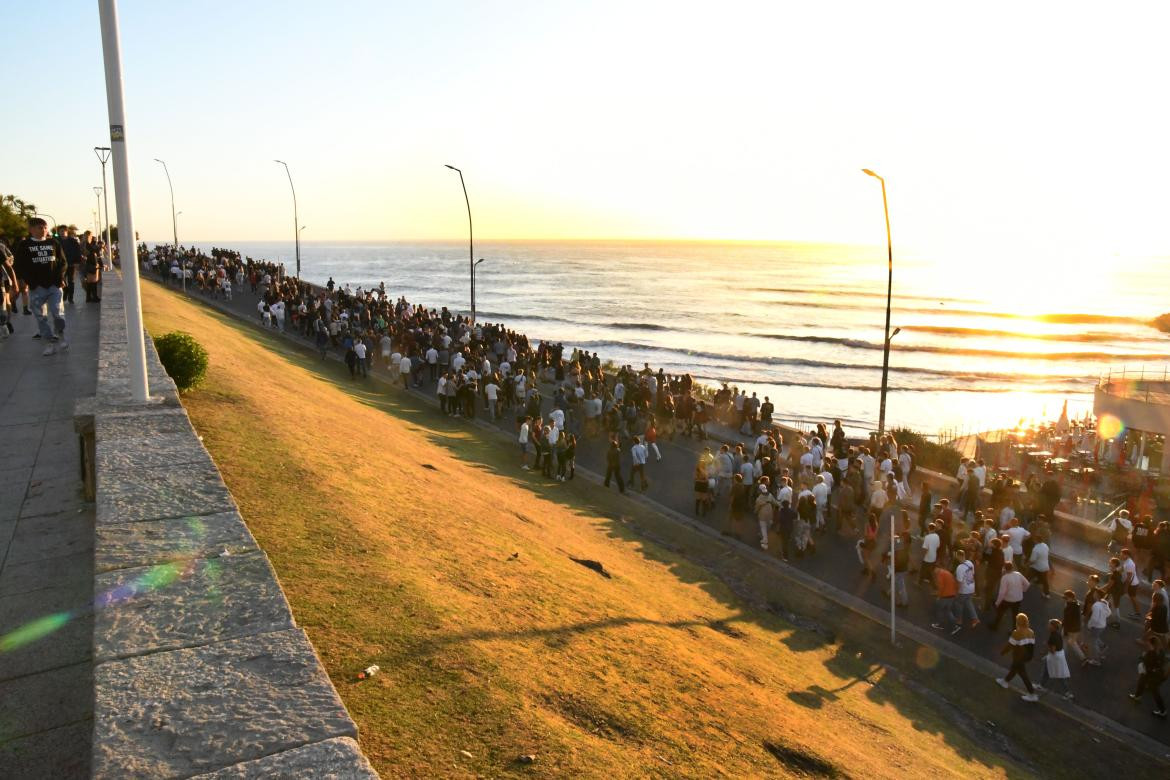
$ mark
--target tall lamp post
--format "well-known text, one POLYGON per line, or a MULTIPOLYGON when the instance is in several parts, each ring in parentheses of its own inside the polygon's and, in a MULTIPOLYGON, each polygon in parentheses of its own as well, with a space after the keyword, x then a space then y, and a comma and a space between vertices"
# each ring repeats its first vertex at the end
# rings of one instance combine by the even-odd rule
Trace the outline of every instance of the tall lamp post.
POLYGON ((101 240, 104 234, 101 215, 101 198, 104 188, 101 186, 95 186, 92 188, 95 195, 96 206, 95 213, 97 225, 97 239, 101 240))
MULTIPOLYGON (((884 433, 888 379, 888 372, 891 335, 890 328, 892 293, 892 242, 889 219, 885 179, 870 169, 863 169, 864 173, 879 180, 881 184, 887 235, 888 257, 888 277, 887 300, 883 346, 883 360, 879 416, 878 443, 880 447, 884 433)), ((895 549, 895 515, 890 515, 890 619, 891 643, 896 645, 896 632, 895 567, 894 563, 895 549)))
POLYGON ((106 255, 105 264, 107 270, 112 268, 112 259, 111 230, 108 212, 108 190, 106 184, 106 164, 111 155, 111 149, 108 147, 93 147, 102 167, 102 176, 103 180, 102 191, 102 195, 105 217, 105 251, 106 255))
POLYGON ((126 123, 122 76, 118 18, 115 0, 98 0, 101 29, 109 126, 116 195, 116 206, 120 229, 120 248, 122 257, 130 261, 123 263, 122 274, 124 285, 124 313, 126 322, 130 396, 137 404, 149 401, 149 389, 146 366, 145 341, 141 307, 137 252, 131 204, 129 160, 126 138, 126 123))
POLYGON ((168 183, 172 208, 173 238, 175 251, 178 252, 177 225, 177 214, 175 210, 175 206, 172 181, 169 175, 169 171, 166 162, 155 157, 154 160, 163 166, 168 183))
POLYGON ((297 214, 297 204, 294 185, 289 168, 286 162, 279 160, 273 160, 284 166, 288 177, 292 194, 294 210, 294 233, 295 245, 296 267, 296 273, 298 282, 301 276, 301 263, 299 246, 300 230, 299 218, 297 214))
POLYGON ((469 258, 470 280, 471 324, 474 325, 476 320, 475 289, 474 267, 475 267, 474 255, 473 228, 471 210, 463 175, 461 169, 448 164, 445 167, 457 172, 459 175, 465 199, 468 214, 469 228, 469 258))
POLYGON ((472 323, 474 326, 474 313, 476 308, 475 303, 475 275, 477 267, 481 264, 485 262, 485 259, 480 258, 471 266, 471 278, 472 308, 473 316, 472 323))

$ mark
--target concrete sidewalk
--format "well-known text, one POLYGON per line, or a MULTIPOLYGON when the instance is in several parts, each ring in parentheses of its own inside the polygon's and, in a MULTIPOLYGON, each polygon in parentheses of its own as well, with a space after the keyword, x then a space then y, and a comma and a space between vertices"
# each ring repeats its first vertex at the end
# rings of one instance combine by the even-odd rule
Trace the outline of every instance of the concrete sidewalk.
POLYGON ((33 316, 14 315, 15 334, 0 343, 0 776, 7 778, 36 777, 89 777, 93 707, 92 636, 94 505, 84 502, 78 439, 73 427, 74 399, 92 395, 96 387, 99 304, 66 304, 68 351, 42 357, 43 341, 31 337, 37 331, 33 316))

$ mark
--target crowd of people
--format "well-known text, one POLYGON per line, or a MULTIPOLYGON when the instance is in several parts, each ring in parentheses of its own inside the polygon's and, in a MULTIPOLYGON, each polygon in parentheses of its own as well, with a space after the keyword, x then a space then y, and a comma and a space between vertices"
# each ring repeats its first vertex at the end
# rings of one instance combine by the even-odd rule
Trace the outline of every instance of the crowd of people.
POLYGON ((694 514, 699 517, 719 514, 722 532, 747 539, 784 560, 817 554, 818 544, 846 544, 855 552, 860 574, 903 607, 910 605, 909 578, 914 574, 915 598, 932 600, 932 628, 955 635, 984 625, 994 632, 1006 616, 1012 627, 1002 647, 1012 662, 1000 685, 1020 677, 1026 701, 1035 701, 1041 684, 1071 698, 1069 653, 1086 669, 1140 657, 1142 671, 1133 696, 1151 692, 1159 718, 1167 713, 1158 689, 1165 677, 1170 605, 1164 584, 1170 553, 1170 526, 1120 517, 1125 536, 1108 571, 1088 578, 1080 592, 1064 590, 1061 617, 1048 620, 1039 686, 1027 672, 1038 644, 1024 602, 1030 601, 1033 615, 1052 594, 1052 525, 1061 487, 1034 474, 1021 482, 990 473, 983 461, 965 459, 947 496, 937 495, 929 479, 916 480, 917 456, 914 447, 889 435, 851 442, 839 422, 807 431, 783 431, 773 423, 774 403, 725 384, 712 392, 688 375, 604 363, 596 353, 531 340, 499 323, 476 323, 445 308, 427 308, 387 294, 384 285, 365 289, 328 281, 322 288, 287 275, 282 266, 218 248, 209 253, 140 248, 143 261, 170 284, 187 283, 202 294, 228 299, 244 286, 257 296, 257 316, 264 326, 298 333, 326 355, 333 349, 343 354, 352 379, 364 379, 376 363, 405 388, 433 387, 439 409, 451 417, 515 421, 520 467, 552 480, 574 479, 578 449, 585 439, 601 439, 605 449, 605 487, 649 489, 648 463, 664 459, 658 442, 683 437, 701 441, 694 469, 694 514), (1125 618, 1144 621, 1141 653, 1111 647, 1107 634, 1121 625, 1123 605, 1130 607, 1125 618), (723 436, 727 443, 710 443, 713 423, 749 438, 723 436), (1142 573, 1153 582, 1149 595, 1139 598, 1142 573))
POLYGON ((28 219, 29 236, 22 239, 12 249, 0 240, 0 340, 15 335, 18 306, 25 316, 34 316, 36 325, 32 338, 44 340, 43 356, 50 356, 67 349, 65 304, 73 304, 79 279, 86 294, 85 303, 100 303, 101 275, 104 269, 105 246, 101 238, 87 229, 79 239, 72 227, 60 225, 52 229, 40 216, 28 219))

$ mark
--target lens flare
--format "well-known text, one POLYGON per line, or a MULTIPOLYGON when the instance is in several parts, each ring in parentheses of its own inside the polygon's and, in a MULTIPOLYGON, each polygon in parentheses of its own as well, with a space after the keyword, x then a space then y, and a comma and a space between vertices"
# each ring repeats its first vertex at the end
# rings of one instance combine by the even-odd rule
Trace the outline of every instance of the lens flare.
POLYGON ((60 612, 38 618, 0 637, 0 653, 11 651, 36 641, 58 630, 74 617, 75 612, 60 612))
POLYGON ((940 658, 939 653, 933 648, 926 646, 922 646, 917 649, 915 661, 919 668, 926 670, 932 669, 938 665, 940 658))
POLYGON ((1109 414, 1102 414, 1098 420, 1097 429, 1098 437, 1104 440, 1113 439, 1119 436, 1123 432, 1125 427, 1122 421, 1116 416, 1109 414))
MULTIPOLYGON (((34 619, 6 634, 0 635, 0 654, 13 651, 44 638, 57 631, 76 618, 102 608, 128 601, 144 593, 165 589, 176 582, 189 576, 200 568, 200 559, 194 558, 187 560, 180 560, 152 566, 132 580, 95 596, 92 602, 76 609, 51 614, 34 619)), ((193 533, 193 539, 186 547, 187 552, 194 552, 199 548, 206 529, 203 521, 196 517, 187 518, 187 526, 193 533)), ((218 560, 209 560, 204 566, 205 573, 212 582, 212 590, 217 591, 215 585, 219 578, 222 565, 218 560)))

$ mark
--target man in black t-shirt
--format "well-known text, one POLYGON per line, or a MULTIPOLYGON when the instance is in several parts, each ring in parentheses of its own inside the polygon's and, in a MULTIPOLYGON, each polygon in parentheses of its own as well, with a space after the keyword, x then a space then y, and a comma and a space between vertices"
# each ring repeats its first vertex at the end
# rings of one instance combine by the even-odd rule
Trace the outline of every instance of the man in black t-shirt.
POLYGON ((30 306, 36 318, 40 337, 47 343, 42 355, 49 356, 69 347, 64 337, 65 323, 62 295, 68 263, 59 243, 48 235, 47 223, 42 219, 35 217, 28 220, 30 236, 18 242, 15 252, 15 268, 17 277, 29 291, 30 306), (48 323, 50 315, 53 319, 53 324, 48 323))
POLYGON ((82 262, 82 248, 79 240, 70 228, 62 227, 59 233, 58 240, 64 253, 67 263, 63 300, 68 303, 74 303, 75 277, 78 269, 82 262))

